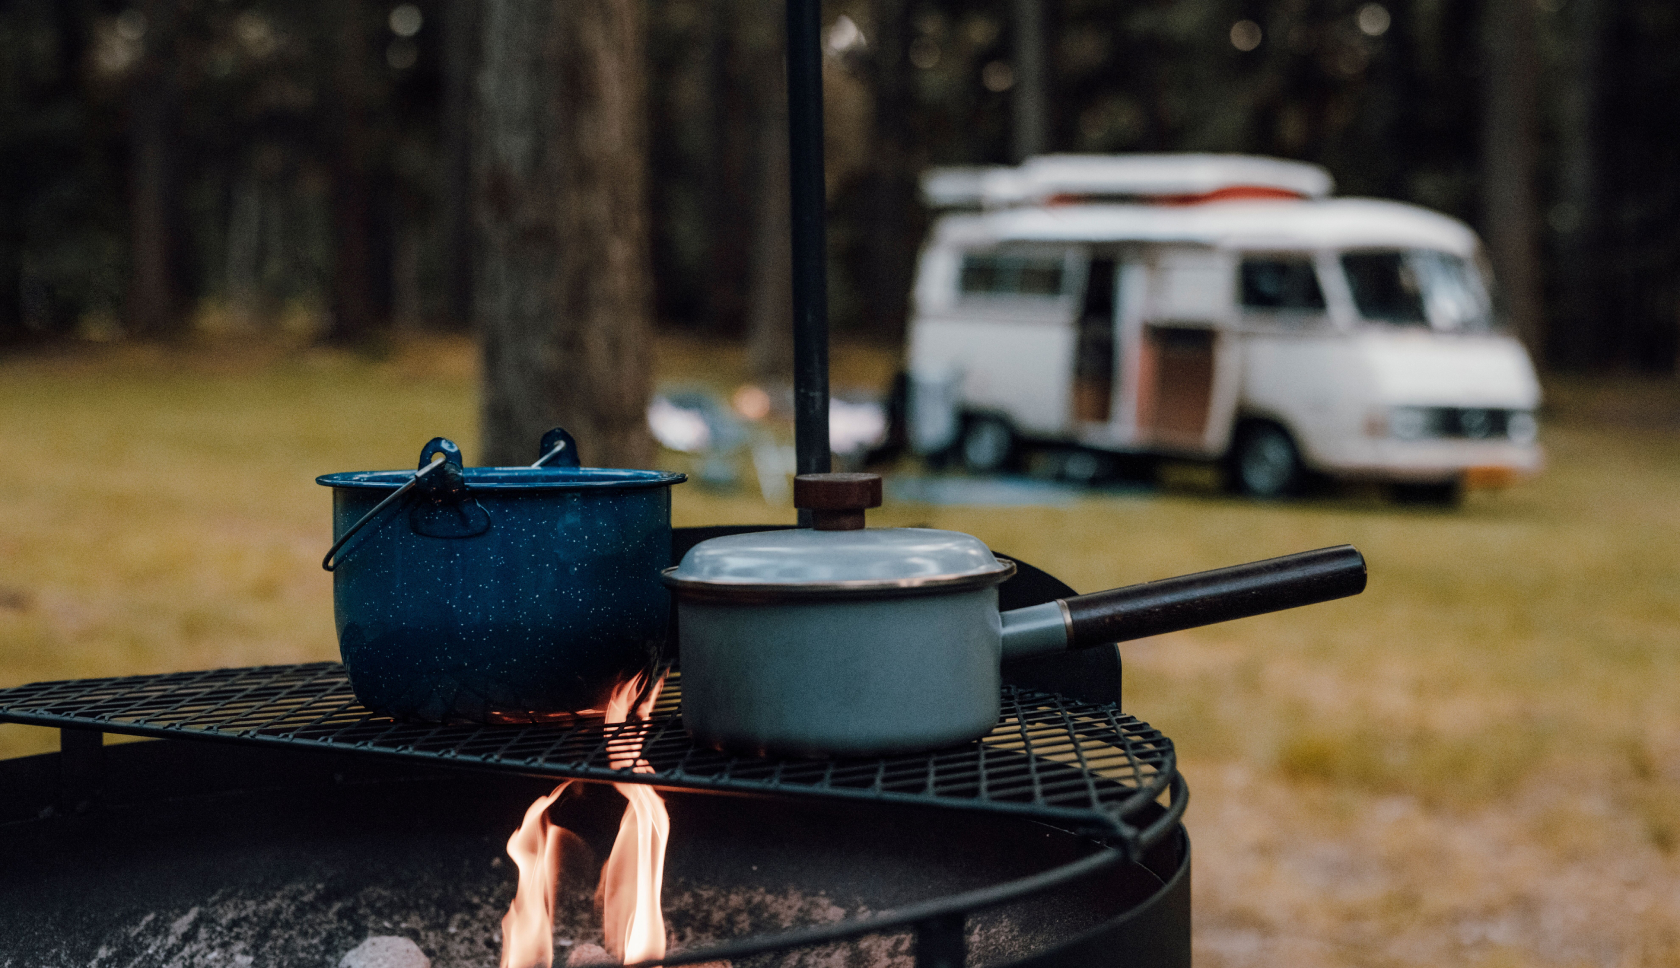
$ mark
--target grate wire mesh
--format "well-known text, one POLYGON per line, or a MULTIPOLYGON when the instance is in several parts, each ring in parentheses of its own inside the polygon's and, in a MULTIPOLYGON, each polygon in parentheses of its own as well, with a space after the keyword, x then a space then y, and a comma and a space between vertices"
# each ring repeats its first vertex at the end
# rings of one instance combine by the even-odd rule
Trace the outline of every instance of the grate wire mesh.
POLYGON ((43 682, 0 690, 0 721, 157 737, 202 739, 349 751, 549 777, 652 784, 660 787, 750 794, 854 798, 1022 815, 1085 835, 1140 848, 1140 831, 1130 821, 1176 783, 1176 761, 1170 739, 1110 704, 1081 703, 1057 695, 1005 686, 999 724, 986 736, 970 744, 924 753, 857 759, 769 759, 731 755, 695 745, 680 724, 681 673, 672 672, 648 720, 607 727, 597 714, 523 726, 411 723, 373 713, 356 702, 341 664, 326 662, 114 678, 43 682), (637 747, 654 772, 638 773, 612 766, 637 747))

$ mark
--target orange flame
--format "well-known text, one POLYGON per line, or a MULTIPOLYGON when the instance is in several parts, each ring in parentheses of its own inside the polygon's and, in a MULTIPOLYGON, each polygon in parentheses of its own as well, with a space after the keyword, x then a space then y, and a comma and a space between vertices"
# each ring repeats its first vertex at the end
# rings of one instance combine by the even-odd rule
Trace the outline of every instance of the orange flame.
MULTIPOLYGON (((650 786, 617 783, 613 785, 629 802, 613 847, 602 872, 596 899, 602 910, 605 950, 621 964, 664 957, 666 942, 660 896, 670 821, 662 799, 650 786)), ((528 807, 521 825, 508 841, 507 850, 519 870, 517 894, 502 922, 503 946, 500 968, 553 968, 553 916, 564 829, 550 822, 546 811, 569 785, 566 781, 528 807)), ((640 674, 614 688, 603 719, 607 727, 648 718, 664 683, 662 677, 637 701, 646 677, 640 674)), ((608 763, 614 768, 650 774, 654 769, 640 756, 644 739, 639 730, 625 729, 608 744, 608 763)))
POLYGON ((560 847, 563 830, 548 819, 547 810, 572 781, 565 781, 549 794, 539 798, 527 809, 522 824, 509 839, 506 850, 520 871, 516 896, 502 922, 503 948, 499 968, 550 968, 553 960, 553 915, 557 877, 560 866, 560 847))
MULTIPOLYGON (((602 906, 605 949, 622 964, 663 957, 667 946, 660 897, 666 846, 669 834, 669 818, 662 799, 651 787, 639 784, 614 783, 614 787, 630 802, 603 872, 597 896, 602 906)), ((618 687, 609 700, 605 716, 606 725, 648 719, 664 681, 656 681, 639 703, 635 701, 645 680, 640 674, 618 687)), ((612 768, 652 773, 653 769, 640 755, 644 737, 633 735, 609 743, 608 756, 612 768)))

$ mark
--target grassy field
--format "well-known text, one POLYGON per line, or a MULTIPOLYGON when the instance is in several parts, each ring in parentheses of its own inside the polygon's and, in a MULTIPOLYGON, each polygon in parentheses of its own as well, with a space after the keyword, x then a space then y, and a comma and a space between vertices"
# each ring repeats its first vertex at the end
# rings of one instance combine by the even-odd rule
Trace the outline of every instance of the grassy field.
MULTIPOLYGON (((1562 965, 1680 965, 1680 390, 1674 383, 1553 384, 1543 434, 1551 465, 1540 479, 1448 512, 1394 506, 1367 492, 1269 506, 1223 498, 1190 472, 1159 493, 1090 497, 1057 507, 890 507, 871 517, 876 524, 918 523, 967 531, 1088 591, 1336 543, 1355 543, 1371 563, 1370 590, 1359 598, 1128 645, 1125 707, 1175 738, 1192 787, 1197 965, 1562 965)), ((33 680, 335 658, 329 576, 318 567, 329 538, 328 495, 312 478, 331 471, 410 466, 425 439, 444 433, 475 452, 475 357, 464 343, 418 340, 376 360, 324 351, 104 348, 0 362, 0 687, 33 680)), ((786 521, 791 509, 765 506, 756 492, 676 489, 677 524, 786 521)), ((709 379, 725 389, 741 370, 739 353, 670 340, 661 345, 662 379, 709 379)), ((837 347, 836 385, 879 382, 891 360, 837 347)), ((0 725, 0 757, 53 749, 52 732, 0 725)))

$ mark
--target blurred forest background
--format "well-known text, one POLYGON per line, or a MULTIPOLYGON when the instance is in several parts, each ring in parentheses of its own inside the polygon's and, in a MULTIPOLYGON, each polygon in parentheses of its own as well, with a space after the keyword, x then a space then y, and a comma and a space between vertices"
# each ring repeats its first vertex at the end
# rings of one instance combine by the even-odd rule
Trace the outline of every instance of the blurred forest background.
MULTIPOLYGON (((1196 964, 1216 968, 1436 965, 1649 968, 1680 966, 1680 379, 1680 4, 1670 0, 829 0, 823 8, 833 385, 884 387, 898 358, 913 258, 926 224, 915 181, 926 165, 1010 162, 1037 151, 1250 151, 1325 164, 1344 193, 1409 200, 1464 218, 1484 234, 1512 324, 1545 368, 1547 473, 1504 494, 1477 493, 1451 513, 1355 491, 1302 502, 1231 501, 1197 468, 1169 468, 1159 490, 1078 491, 1063 503, 961 506, 892 499, 870 521, 961 530, 1091 591, 1350 541, 1373 562, 1372 588, 1359 598, 1127 645, 1124 705, 1175 738, 1194 793, 1196 964)), ((334 658, 324 471, 401 466, 440 431, 484 463, 528 463, 542 430, 564 422, 597 466, 669 466, 695 475, 672 496, 677 526, 791 520, 792 511, 755 488, 705 487, 702 457, 654 451, 642 418, 648 390, 703 375, 720 394, 786 366, 790 293, 782 0, 0 0, 0 425, 9 430, 0 486, 0 684, 334 658)), ((0 758, 54 749, 53 730, 0 724, 0 758)))
MULTIPOLYGON (((1037 151, 1250 151, 1322 163, 1335 174, 1340 193, 1407 199, 1469 220, 1487 239, 1512 323, 1550 370, 1674 371, 1680 309, 1680 5, 1663 0, 836 0, 825 5, 831 310, 836 335, 892 345, 901 340, 910 270, 925 223, 914 180, 926 165, 1007 162, 1037 151)), ((0 18, 0 344, 242 331, 357 344, 400 330, 466 331, 474 322, 474 266, 486 201, 471 179, 488 53, 499 50, 484 21, 491 0, 5 0, 0 18)), ((768 367, 785 327, 786 138, 780 0, 651 0, 640 9, 647 118, 645 178, 653 317, 663 326, 725 339, 758 333, 768 367)))

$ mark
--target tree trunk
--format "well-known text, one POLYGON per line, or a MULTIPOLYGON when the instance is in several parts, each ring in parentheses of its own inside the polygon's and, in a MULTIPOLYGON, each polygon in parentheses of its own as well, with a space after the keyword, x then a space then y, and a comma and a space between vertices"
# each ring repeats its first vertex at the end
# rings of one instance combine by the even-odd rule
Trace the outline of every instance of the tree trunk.
POLYGON ((446 7, 443 20, 444 70, 444 94, 442 110, 443 150, 441 181, 445 324, 451 330, 466 330, 472 321, 473 224, 471 200, 472 172, 471 113, 474 101, 473 80, 477 67, 479 0, 451 0, 446 7))
POLYGON ((242 329, 256 329, 265 319, 261 281, 262 274, 264 223, 262 183, 253 171, 240 170, 233 175, 227 210, 223 265, 223 288, 229 311, 242 329))
POLYGON ((1548 341, 1547 354, 1552 362, 1575 370, 1602 363, 1602 343, 1599 333, 1605 308, 1601 287, 1602 241, 1600 232, 1602 200, 1600 180, 1599 125, 1606 20, 1603 0, 1576 0, 1570 6, 1570 71, 1563 80, 1560 116, 1560 146, 1558 198, 1553 227, 1557 233, 1558 307, 1548 341))
POLYGON ((533 461, 543 431, 560 424, 576 435, 584 462, 596 466, 646 467, 653 456, 645 421, 651 362, 644 135, 644 22, 640 0, 484 0, 474 150, 474 198, 480 242, 474 280, 475 312, 483 346, 482 463, 512 465, 533 461))
POLYGON ((145 16, 144 53, 133 78, 130 99, 130 275, 126 301, 126 326, 132 334, 154 337, 179 334, 185 327, 180 281, 181 221, 178 193, 177 133, 174 126, 178 107, 173 72, 174 0, 148 0, 140 9, 145 16))
POLYGON ((1048 113, 1049 105, 1048 80, 1042 0, 1012 0, 1015 72, 1013 103, 1012 150, 1017 162, 1045 152, 1048 146, 1048 113))
POLYGON ((753 201, 755 216, 749 271, 750 285, 748 308, 749 362, 753 378, 763 384, 791 385, 793 377, 793 337, 790 170, 785 87, 785 79, 762 90, 765 105, 756 112, 757 175, 753 201))
POLYGON ((749 251, 747 309, 748 356, 751 373, 760 384, 791 385, 793 377, 793 341, 791 203, 786 75, 783 56, 782 3, 777 0, 752 0, 749 19, 739 37, 744 53, 752 52, 751 66, 746 73, 752 136, 751 242, 749 251))
MULTIPOLYGON (((754 157, 752 109, 761 93, 754 87, 764 70, 765 51, 755 46, 759 36, 768 30, 773 35, 779 19, 762 22, 763 6, 741 12, 739 0, 707 0, 703 10, 706 19, 702 35, 709 93, 701 131, 707 163, 703 179, 707 264, 701 297, 705 331, 718 337, 739 338, 746 329, 750 287, 747 281, 751 259, 754 201, 748 173, 758 161, 754 157)), ((780 59, 771 54, 770 71, 780 72, 780 59)))
POLYGON ((381 270, 389 265, 375 249, 383 240, 376 230, 375 221, 381 214, 375 198, 371 120, 372 78, 368 76, 373 59, 363 0, 338 0, 333 4, 335 53, 333 105, 330 115, 332 224, 334 239, 334 266, 331 296, 333 317, 327 338, 338 343, 361 343, 386 324, 388 279, 381 270))
POLYGON ((1506 313, 1514 332, 1537 358, 1544 352, 1544 321, 1541 301, 1535 181, 1538 59, 1536 49, 1534 3, 1530 0, 1485 0, 1483 33, 1486 71, 1482 133, 1482 195, 1485 235, 1497 280, 1504 295, 1506 313))
POLYGON ((862 275, 864 327, 873 337, 894 344, 901 342, 905 332, 908 300, 921 224, 917 202, 910 115, 913 108, 909 46, 914 33, 909 0, 873 0, 872 81, 874 97, 872 145, 875 162, 864 187, 862 275))

